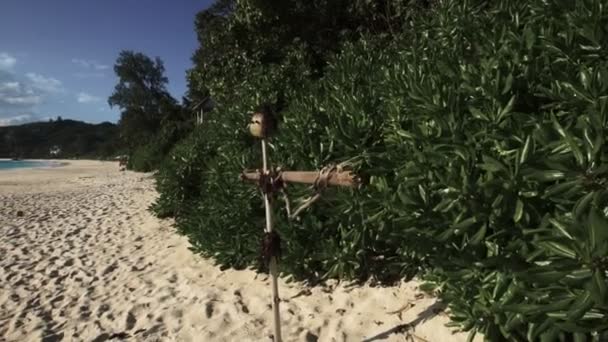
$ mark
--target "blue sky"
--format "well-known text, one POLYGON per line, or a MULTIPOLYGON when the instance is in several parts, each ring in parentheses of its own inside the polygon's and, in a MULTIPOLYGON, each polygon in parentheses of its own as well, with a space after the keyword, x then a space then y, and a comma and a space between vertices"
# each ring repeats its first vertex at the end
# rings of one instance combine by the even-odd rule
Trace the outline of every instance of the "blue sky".
POLYGON ((116 122, 120 116, 118 110, 109 108, 107 100, 117 81, 112 68, 115 60, 121 50, 126 49, 142 52, 151 57, 160 57, 164 62, 169 82, 169 91, 179 100, 186 90, 185 72, 191 65, 190 58, 197 46, 194 30, 194 17, 197 12, 210 6, 211 0, 0 0, 0 126, 60 117, 96 123, 104 121, 116 122))

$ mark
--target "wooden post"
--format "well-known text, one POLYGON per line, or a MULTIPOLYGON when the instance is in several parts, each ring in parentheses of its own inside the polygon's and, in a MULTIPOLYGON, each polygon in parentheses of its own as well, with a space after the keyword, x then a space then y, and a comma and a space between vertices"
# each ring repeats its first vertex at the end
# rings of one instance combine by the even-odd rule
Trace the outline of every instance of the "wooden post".
MULTIPOLYGON (((278 289, 278 266, 276 257, 272 256, 269 265, 269 269, 272 280, 272 293, 273 299, 272 304, 274 316, 274 340, 277 342, 282 342, 280 318, 280 311, 279 307, 280 303, 280 299, 278 289)), ((271 234, 273 230, 272 209, 270 199, 270 194, 264 192, 264 197, 266 221, 266 232, 271 234)), ((261 140, 263 163, 263 173, 267 175, 269 171, 267 157, 267 146, 265 138, 261 140)))
MULTIPOLYGON (((286 183, 291 183, 314 184, 318 177, 319 172, 315 171, 282 171, 279 176, 282 181, 286 183)), ((327 183, 329 185, 337 186, 356 187, 360 185, 360 179, 350 171, 337 171, 329 175, 327 183)), ((242 179, 253 181, 259 181, 261 175, 257 172, 244 172, 241 176, 242 179)))
MULTIPOLYGON (((268 163, 267 146, 267 138, 276 128, 276 123, 270 113, 264 112, 256 112, 253 116, 249 126, 250 133, 255 137, 260 138, 262 150, 263 166, 261 174, 257 172, 244 172, 241 176, 242 179, 254 181, 266 180, 271 174, 268 163)), ((269 262, 269 270, 272 280, 272 305, 274 316, 274 342, 282 342, 281 329, 280 312, 279 308, 280 302, 278 287, 278 263, 276 255, 271 255, 269 262)), ((274 179, 273 182, 279 180, 286 183, 290 182, 312 184, 316 183, 319 177, 319 172, 299 171, 281 172, 278 179, 274 179)), ((331 172, 327 175, 327 185, 331 185, 355 187, 360 184, 359 178, 354 175, 349 171, 343 171, 338 169, 331 172)), ((266 221, 265 233, 269 234, 273 233, 272 205, 270 198, 274 189, 263 189, 266 221)))

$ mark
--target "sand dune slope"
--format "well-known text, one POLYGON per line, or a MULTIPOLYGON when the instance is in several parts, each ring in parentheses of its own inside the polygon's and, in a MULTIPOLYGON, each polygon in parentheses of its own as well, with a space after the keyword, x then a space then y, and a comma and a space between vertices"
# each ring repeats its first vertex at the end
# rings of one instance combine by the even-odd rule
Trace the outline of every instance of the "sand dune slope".
MULTIPOLYGON (((187 240, 175 233, 169 220, 158 220, 146 210, 156 196, 150 175, 118 172, 116 163, 87 162, 81 161, 60 168, 40 170, 0 171, 0 341, 102 341, 111 340, 148 341, 271 341, 272 327, 269 280, 250 271, 221 271, 209 261, 189 252, 187 240)), ((444 325, 448 320, 435 300, 419 293, 416 282, 403 283, 398 286, 379 288, 331 284, 312 288, 281 282, 283 333, 285 341, 465 341, 466 334, 453 334, 444 325)))

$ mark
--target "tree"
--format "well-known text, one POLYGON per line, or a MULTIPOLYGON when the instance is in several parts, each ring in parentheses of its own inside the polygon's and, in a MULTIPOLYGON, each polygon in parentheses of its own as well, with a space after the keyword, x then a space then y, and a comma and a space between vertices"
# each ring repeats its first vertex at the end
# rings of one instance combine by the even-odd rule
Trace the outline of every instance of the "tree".
POLYGON ((163 120, 168 114, 174 110, 177 103, 166 90, 167 78, 164 74, 165 70, 162 60, 158 57, 153 60, 149 57, 141 53, 130 51, 122 51, 117 59, 114 70, 119 79, 118 83, 115 87, 113 94, 109 97, 108 102, 111 107, 118 106, 121 111, 121 117, 119 123, 121 135, 129 147, 133 148, 137 145, 150 140, 159 129, 163 120))
POLYGON ((61 151, 61 157, 66 158, 78 157, 83 158, 107 158, 112 157, 120 151, 121 147, 118 141, 118 127, 114 124, 108 123, 92 124, 66 119, 49 122, 38 122, 6 127, 0 127, 0 158, 10 158, 14 157, 29 158, 49 158, 49 150, 53 150, 56 145, 61 151))

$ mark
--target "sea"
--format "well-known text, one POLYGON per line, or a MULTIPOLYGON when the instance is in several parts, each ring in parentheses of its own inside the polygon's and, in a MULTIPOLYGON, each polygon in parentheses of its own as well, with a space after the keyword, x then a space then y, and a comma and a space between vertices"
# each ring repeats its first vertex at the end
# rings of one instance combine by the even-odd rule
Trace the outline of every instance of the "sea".
POLYGON ((0 171, 9 169, 28 168, 41 167, 45 167, 52 166, 51 163, 44 161, 38 161, 20 160, 16 161, 10 160, 0 160, 0 171))

